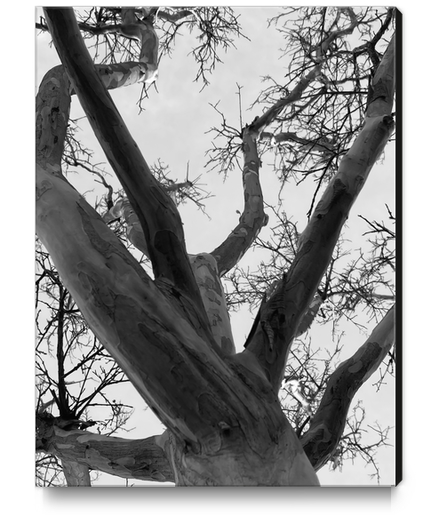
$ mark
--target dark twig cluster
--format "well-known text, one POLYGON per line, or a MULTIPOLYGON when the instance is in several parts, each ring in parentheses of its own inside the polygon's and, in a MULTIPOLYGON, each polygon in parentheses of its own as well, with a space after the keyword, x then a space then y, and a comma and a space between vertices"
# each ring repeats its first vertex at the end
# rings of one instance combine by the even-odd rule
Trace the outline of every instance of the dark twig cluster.
MULTIPOLYGON (((37 241, 36 270, 36 329, 37 333, 36 350, 37 423, 38 429, 54 424, 63 430, 84 429, 94 426, 99 433, 111 434, 124 426, 132 413, 132 407, 116 401, 109 393, 110 387, 127 382, 127 379, 116 363, 94 337, 69 293, 62 283, 47 253, 37 241), (98 420, 89 419, 89 412, 98 414, 98 420)), ((41 457, 37 461, 39 479, 48 477, 54 484, 58 483, 59 466, 56 460, 47 460, 41 457)), ((43 435, 40 436, 38 445, 43 449, 43 435)))

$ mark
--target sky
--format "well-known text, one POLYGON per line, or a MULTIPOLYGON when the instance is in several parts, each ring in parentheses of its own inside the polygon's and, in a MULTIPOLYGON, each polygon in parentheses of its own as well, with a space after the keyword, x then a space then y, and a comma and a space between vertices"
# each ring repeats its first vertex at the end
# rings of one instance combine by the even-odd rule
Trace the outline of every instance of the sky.
MULTIPOLYGON (((144 102, 145 111, 138 116, 139 85, 112 91, 112 97, 148 163, 152 164, 160 159, 171 168, 173 179, 184 180, 188 162, 191 180, 202 174, 201 181, 214 196, 205 203, 208 216, 202 215, 193 204, 180 208, 189 253, 209 252, 219 244, 236 224, 238 219, 237 211, 242 209, 242 186, 240 172, 232 173, 226 180, 215 172, 207 173, 205 151, 211 146, 211 135, 206 133, 211 126, 218 125, 220 116, 209 106, 219 102, 218 107, 227 117, 227 122, 239 128, 237 83, 242 86, 243 121, 249 123, 261 113, 259 106, 246 110, 262 89, 261 77, 269 74, 281 80, 285 74, 286 61, 279 58, 283 40, 274 30, 266 28, 265 20, 276 13, 276 9, 256 8, 241 9, 241 20, 244 32, 253 41, 241 40, 236 42, 236 48, 222 56, 223 63, 218 65, 211 79, 211 85, 201 92, 202 84, 195 83, 196 66, 190 54, 191 37, 186 34, 179 41, 171 59, 165 57, 161 62, 157 87, 158 93, 152 90, 149 99, 144 102), (263 35, 256 39, 255 34, 263 35)), ((357 215, 362 214, 371 220, 385 220, 384 202, 394 207, 394 151, 386 150, 384 164, 376 165, 349 217, 347 237, 353 240, 365 231, 357 215)), ((392 379, 376 396, 372 378, 358 393, 352 404, 361 399, 367 412, 366 425, 378 420, 383 427, 394 426, 394 385, 392 379)), ((371 467, 365 468, 360 460, 353 465, 346 461, 342 471, 328 471, 327 466, 319 472, 319 479, 323 485, 367 485, 376 483, 370 481, 371 467)), ((308 207, 314 185, 304 182, 302 186, 291 186, 283 192, 285 210, 298 221, 300 231, 305 226, 308 207)), ((161 425, 131 388, 126 394, 128 403, 136 404, 136 409, 131 423, 136 429, 124 436, 140 438, 157 433, 161 425), (132 395, 137 399, 133 402, 129 399, 132 395)), ((46 34, 38 37, 36 51, 36 88, 45 73, 59 61, 54 49, 48 45, 50 37, 46 34)), ((232 319, 236 349, 240 351, 253 319, 246 309, 232 319)), ((394 483, 393 447, 380 450, 378 457, 382 485, 394 483)), ((275 203, 278 195, 278 184, 269 166, 264 165, 260 174, 265 201, 275 203)), ((88 147, 95 151, 94 162, 107 162, 98 143, 85 120, 80 120, 80 136, 88 147)), ((368 336, 351 327, 346 327, 345 347, 340 360, 347 359, 368 336)), ((90 191, 96 186, 81 174, 67 177, 91 202, 104 191, 90 191)), ((324 342, 329 347, 334 343, 330 326, 314 329, 311 341, 324 342)), ((71 118, 80 118, 83 113, 75 96, 72 102, 71 118)), ((124 480, 103 476, 101 484, 124 484, 124 480)), ((255 258, 251 255, 248 262, 252 265, 255 258)))

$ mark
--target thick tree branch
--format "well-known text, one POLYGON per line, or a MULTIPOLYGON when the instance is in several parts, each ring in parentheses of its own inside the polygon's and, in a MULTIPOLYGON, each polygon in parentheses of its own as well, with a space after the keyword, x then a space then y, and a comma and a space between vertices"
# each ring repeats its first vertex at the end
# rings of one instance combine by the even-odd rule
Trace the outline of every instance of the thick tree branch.
POLYGON ((37 210, 36 217, 38 234, 53 260, 63 281, 92 330, 119 365, 145 400, 158 414, 163 423, 194 439, 190 428, 197 432, 204 419, 196 401, 197 392, 205 392, 212 409, 208 408, 208 418, 223 417, 225 401, 229 403, 228 368, 218 357, 218 347, 210 348, 178 309, 178 299, 162 293, 99 216, 67 182, 38 166, 37 171, 37 210), (188 385, 183 393, 178 384, 188 385), (220 388, 224 394, 215 393, 220 388), (224 401, 220 404, 220 394, 224 401))
MULTIPOLYGON (((72 87, 63 65, 58 65, 47 72, 42 80, 36 102, 36 159, 43 166, 49 165, 60 174, 60 164, 64 149, 64 144, 69 117, 70 103, 70 96, 76 93, 72 87)), ((143 73, 138 63, 131 62, 106 65, 96 65, 96 71, 107 89, 113 89, 134 84, 142 78, 143 73)))
POLYGON ((168 21, 174 23, 186 17, 191 16, 195 16, 194 10, 190 10, 186 8, 185 9, 181 9, 174 12, 168 12, 164 10, 159 9, 157 12, 157 17, 166 21, 168 21))
POLYGON ((215 259, 211 254, 203 253, 189 256, 193 270, 210 323, 211 330, 215 340, 225 355, 232 355, 236 352, 223 286, 220 280, 220 276, 217 263, 215 259))
POLYGON ((139 21, 136 16, 133 8, 122 8, 121 13, 122 24, 119 27, 119 32, 124 36, 133 39, 138 40, 140 44, 140 50, 139 61, 145 72, 144 81, 146 84, 150 84, 156 80, 158 69, 158 54, 159 40, 153 26, 152 16, 146 17, 139 21))
POLYGON ((72 9, 46 8, 45 12, 49 28, 58 52, 96 135, 112 167, 120 180, 144 230, 156 280, 169 283, 191 301, 191 305, 194 309, 200 326, 210 335, 208 321, 186 252, 183 229, 178 211, 172 201, 154 177, 123 121, 110 96, 95 70, 94 66, 83 41, 72 9))
MULTIPOLYGON (((96 64, 95 69, 103 83, 108 90, 132 85, 142 81, 145 73, 139 63, 133 61, 120 63, 114 63, 106 65, 102 64, 96 64)), ((75 94, 75 90, 73 88, 70 94, 75 94)))
MULTIPOLYGON (((298 243, 298 252, 290 268, 278 285, 270 299, 263 303, 246 343, 247 349, 256 355, 274 387, 279 387, 290 347, 301 320, 312 300, 329 263, 341 230, 352 206, 360 192, 371 170, 389 139, 394 127, 393 118, 386 113, 391 113, 393 100, 386 92, 383 102, 378 96, 369 106, 364 126, 350 149, 341 161, 339 169, 324 193, 298 243)), ((376 74, 380 82, 385 84, 385 92, 394 91, 394 47, 390 45, 376 74)))
MULTIPOLYGON (((210 324, 211 331, 215 341, 224 353, 228 355, 236 353, 231 328, 223 287, 220 280, 216 261, 214 257, 209 254, 202 253, 197 255, 189 255, 192 268, 203 302, 210 324)), ((113 219, 120 218, 124 219, 126 226, 127 237, 132 244, 146 256, 148 257, 148 249, 143 231, 138 219, 127 199, 121 199, 103 216, 104 220, 108 222, 113 219)))
POLYGON ((61 460, 64 475, 66 479, 67 485, 69 487, 91 487, 91 483, 89 471, 89 467, 85 464, 65 459, 61 460))
MULTIPOLYGON (((37 162, 52 174, 67 182, 61 172, 61 159, 69 116, 70 95, 75 93, 66 74, 63 66, 59 65, 47 72, 42 81, 36 101, 36 142, 37 162)), ((97 65, 96 70, 107 88, 114 88, 128 85, 138 81, 141 73, 135 62, 115 65, 97 65)), ((132 219, 130 223, 131 238, 137 246, 146 244, 142 229, 133 211, 132 219), (139 231, 133 230, 134 225, 139 225, 139 231)), ((188 304, 187 300, 175 299, 171 300, 178 305, 188 304)))
POLYGON ((394 33, 378 67, 371 81, 369 95, 368 106, 366 115, 369 117, 378 116, 383 114, 390 115, 392 111, 394 93, 395 91, 395 55, 396 33, 394 33))
MULTIPOLYGON (((308 74, 303 77, 291 93, 277 102, 261 116, 256 118, 251 125, 245 128, 242 135, 243 139, 244 163, 243 177, 245 197, 245 206, 239 223, 224 242, 211 253, 217 260, 221 277, 236 265, 257 236, 260 230, 268 222, 263 210, 263 198, 259 180, 260 161, 257 150, 257 141, 262 130, 272 122, 286 106, 300 99, 309 84, 319 76, 325 54, 331 42, 338 37, 351 33, 357 24, 356 18, 352 14, 349 28, 332 32, 321 44, 316 50, 316 59, 317 63, 308 74)), ((282 140, 284 136, 277 136, 282 140)))
POLYGON ((258 155, 257 146, 258 133, 247 127, 243 131, 243 142, 244 164, 242 176, 243 177, 244 197, 244 207, 238 224, 229 235, 225 241, 210 253, 217 261, 220 278, 224 275, 236 265, 242 257, 258 235, 261 229, 267 222, 267 217, 264 212, 263 207, 263 196, 259 179, 259 170, 261 163, 258 155))
MULTIPOLYGON (((37 208, 36 219, 39 236, 53 260, 64 283, 94 333, 128 377, 138 392, 166 426, 182 441, 186 440, 196 453, 216 453, 233 438, 246 442, 243 446, 253 445, 262 438, 269 442, 274 434, 282 436, 291 442, 290 450, 295 458, 286 474, 298 466, 307 468, 293 433, 289 430, 275 394, 266 380, 232 358, 225 363, 202 339, 165 294, 160 291, 98 215, 67 182, 38 166, 37 171, 37 208)), ((286 462, 276 452, 271 459, 280 466, 286 462)), ((294 481, 284 477, 281 481, 294 481)))
POLYGON ((311 326, 318 313, 320 308, 324 301, 324 299, 318 292, 308 307, 302 318, 300 322, 296 333, 294 338, 297 338, 306 332, 311 326))
POLYGON ((55 418, 48 414, 37 417, 37 428, 36 451, 53 455, 62 460, 63 465, 67 464, 67 470, 75 471, 75 475, 68 478, 68 486, 92 486, 85 483, 83 471, 93 470, 128 479, 163 482, 176 482, 170 462, 163 449, 164 445, 168 439, 166 432, 162 435, 139 439, 125 439, 117 437, 100 435, 78 429, 66 431, 57 426, 55 418), (77 484, 80 477, 82 484, 77 484))
POLYGON ((324 395, 307 431, 301 439, 301 443, 315 470, 319 470, 328 460, 335 450, 343 434, 349 408, 354 397, 359 389, 379 367, 395 342, 395 304, 372 332, 370 336, 354 355, 340 365, 329 377, 324 395))
POLYGON ((69 117, 71 99, 69 94, 70 82, 63 66, 57 66, 50 70, 44 77, 40 86, 36 101, 36 160, 43 167, 49 167, 52 172, 61 177, 61 161, 64 149, 64 145, 69 117))
MULTIPOLYGON (((174 481, 172 470, 162 447, 158 445, 158 436, 142 439, 132 440, 109 436, 98 435, 87 431, 75 430, 66 431, 57 426, 54 418, 45 415, 45 417, 38 417, 38 434, 36 442, 36 451, 52 454, 62 460, 63 465, 69 463, 75 464, 65 469, 76 467, 83 470, 88 469, 95 470, 124 478, 161 482, 174 481)), ((68 481, 68 486, 72 486, 68 481)))
POLYGON ((101 25, 90 25, 86 23, 77 23, 79 29, 95 36, 106 34, 119 34, 127 38, 139 41, 140 47, 140 51, 138 64, 141 70, 141 80, 149 85, 157 79, 158 65, 158 54, 159 40, 153 26, 152 17, 145 12, 142 20, 138 19, 134 13, 139 10, 133 8, 121 8, 121 24, 114 23, 101 25))
MULTIPOLYGON (((164 382, 164 376, 174 373, 170 359, 179 364, 175 375, 182 374, 189 380, 200 377, 203 382, 199 387, 196 382, 196 391, 208 391, 208 384, 201 375, 190 370, 190 355, 183 342, 203 353, 199 361, 206 362, 204 341, 198 337, 190 325, 184 334, 183 314, 177 310, 178 296, 170 304, 155 286, 136 261, 124 248, 99 216, 69 184, 62 176, 60 166, 61 152, 58 148, 64 137, 68 113, 54 111, 63 123, 58 123, 55 117, 37 115, 39 151, 37 173, 37 228, 39 236, 55 262, 64 283, 74 298, 93 331, 126 373, 139 392, 151 406, 157 406, 159 416, 165 423, 189 434, 187 427, 190 421, 184 423, 174 421, 183 417, 179 400, 178 384, 175 380, 164 382), (53 147, 39 143, 48 140, 54 143, 53 147), (182 334, 173 336, 178 329, 182 334), (142 352, 147 344, 149 350, 142 352), (149 375, 154 380, 146 380, 149 375), (173 345, 172 338, 178 342, 173 345), (159 319, 160 314, 166 321, 159 319)), ((40 95, 50 106, 49 95, 56 99, 56 105, 61 105, 63 101, 61 95, 68 95, 69 88, 63 69, 57 68, 43 83, 40 95)), ((195 400, 185 399, 185 410, 196 411, 195 400)), ((196 415, 196 425, 203 420, 200 415, 196 415)), ((38 98, 38 104, 44 109, 44 102, 38 98)))
MULTIPOLYGON (((186 298, 174 291, 170 296, 166 289, 163 294, 149 278, 133 257, 129 254, 99 216, 61 175, 60 163, 61 155, 58 151, 54 162, 58 174, 53 172, 52 166, 37 166, 37 211, 36 218, 38 235, 50 254, 65 285, 73 297, 92 330, 129 378, 139 393, 167 426, 181 438, 210 448, 219 446, 226 426, 237 427, 241 420, 245 420, 243 431, 253 440, 259 432, 259 427, 250 423, 250 407, 256 404, 248 386, 218 356, 219 352, 205 345, 206 335, 186 298), (192 324, 183 319, 183 313, 188 313, 192 324)), ((255 388, 266 392, 253 410, 265 410, 268 385, 262 385, 258 380, 252 382, 255 388)), ((60 80, 48 82, 48 87, 61 88, 60 80)), ((57 125, 49 125, 47 130, 55 132, 57 125)))

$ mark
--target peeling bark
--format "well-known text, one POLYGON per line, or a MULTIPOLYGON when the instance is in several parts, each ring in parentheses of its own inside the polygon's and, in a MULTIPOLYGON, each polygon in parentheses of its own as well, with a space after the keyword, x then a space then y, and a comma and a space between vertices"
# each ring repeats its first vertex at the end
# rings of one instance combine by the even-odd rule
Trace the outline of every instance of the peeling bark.
MULTIPOLYGON (((242 441, 230 434, 229 438, 240 446, 232 445, 228 455, 218 453, 214 455, 197 457, 167 432, 162 435, 143 439, 131 440, 94 434, 87 431, 75 430, 66 431, 57 426, 54 419, 50 415, 38 418, 37 450, 55 455, 68 465, 70 486, 85 486, 76 483, 86 469, 96 470, 121 477, 162 482, 169 481, 179 485, 212 484, 236 485, 254 481, 252 462, 247 461, 248 469, 241 471, 241 476, 230 474, 234 467, 230 464, 241 452, 242 441), (220 483, 211 482, 208 478, 208 470, 214 467, 225 477, 219 479, 220 483)), ((359 389, 377 370, 395 343, 395 304, 376 327, 363 345, 348 359, 338 366, 329 378, 324 395, 307 431, 302 437, 300 442, 308 459, 316 471, 322 468, 334 452, 342 436, 351 402, 359 389)), ((295 456, 295 473, 305 467, 305 461, 300 453, 295 456)), ((272 471, 267 484, 278 484, 280 470, 272 471)), ((235 429, 220 423, 221 431, 235 434, 235 429)), ((301 472, 296 478, 297 484, 306 484, 301 472)))
POLYGON ((329 378, 324 395, 307 431, 301 439, 301 443, 315 470, 319 470, 328 460, 335 450, 342 436, 346 421, 349 408, 354 397, 359 389, 379 367, 395 342, 395 304, 377 326, 366 341, 353 356, 338 366, 329 378))
POLYGON ((312 301, 308 307, 300 322, 297 330, 295 334, 295 338, 297 338, 306 332, 310 328, 322 305, 324 300, 318 293, 312 301))
POLYGON ((143 80, 146 84, 150 84, 157 79, 158 67, 158 54, 159 40, 157 34, 154 29, 151 17, 146 17, 141 20, 137 19, 133 8, 121 8, 121 16, 122 22, 117 29, 119 33, 129 38, 138 40, 140 44, 140 49, 139 62, 144 71, 144 75, 143 80))
POLYGON ((96 71, 82 38, 72 9, 46 8, 45 12, 46 18, 55 46, 95 134, 112 167, 121 183, 144 230, 155 277, 160 280, 169 282, 191 301, 189 305, 203 330, 210 336, 209 324, 186 252, 182 223, 177 209, 173 202, 153 176, 146 162, 124 123, 113 101, 96 71))
MULTIPOLYGON (((39 449, 61 457, 71 482, 85 482, 89 467, 126 477, 133 472, 157 481, 173 479, 177 485, 318 485, 317 476, 299 441, 281 409, 277 394, 290 344, 312 300, 345 219, 370 170, 390 135, 392 123, 387 113, 389 95, 374 97, 365 126, 318 206, 300 242, 298 255, 270 298, 263 303, 243 354, 230 356, 231 345, 225 345, 226 353, 220 352, 225 334, 213 337, 210 307, 221 303, 214 316, 226 315, 219 278, 244 254, 265 221, 258 174, 260 164, 257 151, 257 139, 260 132, 286 104, 278 104, 243 131, 245 208, 238 227, 211 255, 187 256, 178 210, 152 175, 105 89, 109 84, 124 85, 140 77, 133 67, 118 76, 94 68, 83 43, 71 9, 46 9, 49 27, 64 66, 46 76, 38 102, 37 135, 37 232, 91 329, 127 375, 135 388, 168 429, 164 435, 138 441, 136 450, 131 442, 53 426, 51 435, 40 443, 39 449), (71 91, 76 91, 94 131, 125 190, 144 236, 142 246, 149 254, 156 278, 153 282, 97 214, 61 175, 60 164, 71 91)), ((377 335, 365 352, 359 353, 346 370, 355 381, 365 381, 384 352, 377 335)), ((318 65, 298 86, 289 102, 296 97, 319 72, 318 65)), ((313 433, 308 432, 313 453, 322 454, 313 433)), ((223 318, 220 328, 229 327, 228 320, 223 318)), ((390 68, 390 57, 381 61, 390 68)))
MULTIPOLYGON (((97 214, 67 182, 38 167, 37 223, 40 236, 53 259, 64 282, 93 331, 127 375, 137 390, 161 420, 172 432, 176 449, 181 448, 187 456, 187 472, 178 472, 180 484, 203 484, 204 479, 198 477, 203 463, 207 463, 206 484, 230 484, 244 473, 251 458, 259 471, 269 467, 279 471, 262 480, 260 474, 245 474, 243 484, 258 484, 260 480, 270 484, 296 484, 308 477, 309 484, 316 484, 315 474, 279 405, 277 397, 268 383, 234 361, 225 364, 211 348, 204 344, 192 327, 174 308, 125 249, 97 214)), ((172 459, 175 464, 179 458, 176 451, 172 459)))
MULTIPOLYGON (((174 420, 182 416, 181 408, 178 404, 178 387, 173 376, 186 378, 191 385, 201 374, 192 374, 195 364, 190 370, 190 352, 200 354, 199 362, 206 363, 217 359, 217 355, 210 353, 206 356, 207 346, 173 306, 158 289, 134 259, 124 248, 99 216, 67 182, 56 177, 38 167, 38 185, 37 216, 38 234, 52 257, 65 284, 94 332, 125 371, 140 392, 151 406, 159 406, 159 411, 169 415, 171 424, 181 427, 184 423, 174 420), (155 391, 150 395, 148 386, 155 391), (160 408, 167 402, 164 410, 160 408)), ((190 391, 183 400, 195 414, 197 425, 200 419, 191 397, 187 402, 190 391)), ((197 390, 206 391, 206 379, 202 385, 194 384, 197 390)), ((183 428, 188 435, 191 430, 183 428)))
POLYGON ((257 146, 258 133, 250 128, 252 127, 246 127, 243 132, 243 146, 244 160, 243 175, 244 199, 244 208, 238 224, 223 243, 210 253, 216 259, 220 278, 224 275, 236 265, 254 241, 262 228, 266 224, 268 219, 263 210, 263 197, 259 179, 259 170, 261 163, 258 155, 257 146))
POLYGON ((392 111, 393 99, 395 88, 395 56, 396 34, 394 34, 372 79, 370 86, 370 92, 367 111, 367 117, 382 116, 383 114, 390 115, 392 111))
POLYGON ((201 253, 201 254, 189 256, 193 270, 210 323, 210 327, 215 340, 225 355, 230 355, 235 353, 235 346, 223 286, 220 280, 218 268, 216 260, 211 254, 201 253))
MULTIPOLYGON (((298 252, 288 271, 278 285, 269 300, 264 301, 246 343, 247 349, 256 355, 274 388, 279 388, 292 341, 297 333, 299 325, 314 296, 323 275, 329 263, 339 235, 353 204, 360 192, 371 170, 389 139, 394 127, 393 118, 386 113, 392 111, 393 97, 386 97, 383 103, 379 96, 367 109, 374 115, 366 117, 364 126, 348 152, 342 160, 338 171, 328 186, 310 219, 298 242, 298 252)), ((392 43, 381 61, 382 74, 380 68, 375 75, 385 78, 388 90, 394 91, 394 53, 392 43)))
POLYGON ((220 423, 223 435, 222 444, 219 452, 209 453, 194 453, 171 435, 165 434, 165 452, 169 457, 174 474, 176 485, 181 486, 319 486, 318 479, 301 447, 296 442, 295 435, 292 428, 285 419, 285 430, 277 434, 277 439, 268 446, 262 446, 263 440, 257 441, 244 440, 240 430, 220 423))
POLYGON ((49 167, 52 172, 61 177, 61 160, 64 149, 64 142, 69 119, 70 105, 70 82, 64 69, 61 65, 50 70, 44 77, 40 86, 36 101, 36 159, 39 164, 44 167, 49 167))
MULTIPOLYGON (((272 452, 261 455, 255 451, 244 450, 244 443, 238 434, 230 434, 231 448, 228 453, 220 453, 197 456, 167 432, 161 435, 142 439, 131 440, 95 434, 87 431, 74 430, 66 431, 52 424, 47 424, 38 440, 37 451, 55 455, 67 466, 68 486, 91 486, 84 484, 83 471, 95 470, 128 479, 163 482, 174 482, 178 485, 188 486, 195 485, 219 486, 248 485, 318 485, 318 481, 309 477, 309 463, 304 453, 296 445, 288 444, 288 433, 283 438, 284 442, 275 448, 278 455, 290 449, 283 460, 277 459, 275 467, 272 452), (246 460, 241 459, 243 455, 249 456, 246 460), (256 479, 256 471, 261 478, 256 479), (242 465, 237 467, 242 460, 242 465)), ((229 428, 225 426, 223 430, 228 433, 229 428)))
POLYGON ((91 482, 90 478, 89 469, 87 465, 78 463, 78 462, 67 460, 61 460, 63 470, 66 480, 68 487, 91 487, 91 482))
MULTIPOLYGON (((95 434, 87 431, 75 430, 65 431, 55 425, 49 418, 41 423, 39 417, 39 437, 37 441, 37 451, 55 455, 65 464, 76 464, 67 467, 67 470, 77 469, 82 471, 95 470, 127 479, 133 479, 162 482, 174 481, 171 467, 162 448, 158 443, 159 436, 133 440, 95 434)), ((91 486, 89 485, 71 485, 68 478, 68 486, 91 486)), ((79 482, 80 473, 76 481, 79 482)))
MULTIPOLYGON (((192 268, 210 324, 210 329, 215 341, 224 354, 227 355, 235 353, 235 349, 229 316, 226 303, 223 287, 220 280, 216 260, 212 255, 204 253, 196 255, 188 255, 192 268)), ((127 229, 127 236, 130 242, 148 258, 148 249, 143 231, 138 219, 131 206, 129 201, 126 199, 117 202, 103 217, 106 222, 118 218, 124 219, 127 229)))

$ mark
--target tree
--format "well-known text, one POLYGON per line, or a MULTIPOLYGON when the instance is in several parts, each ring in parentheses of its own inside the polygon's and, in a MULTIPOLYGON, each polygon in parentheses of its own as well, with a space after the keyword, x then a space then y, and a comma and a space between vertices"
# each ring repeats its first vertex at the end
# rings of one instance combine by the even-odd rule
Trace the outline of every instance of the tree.
POLYGON ((58 320, 76 304, 87 325, 109 354, 117 378, 118 366, 166 428, 164 434, 138 440, 127 440, 90 432, 87 420, 81 420, 82 404, 76 397, 72 414, 64 392, 65 382, 57 381, 55 399, 60 416, 49 416, 43 403, 38 408, 37 449, 60 459, 69 485, 90 485, 89 470, 99 470, 129 478, 172 481, 179 485, 318 485, 316 471, 330 459, 338 459, 343 452, 342 440, 350 405, 356 392, 389 356, 393 364, 395 310, 391 274, 393 266, 393 232, 380 222, 367 221, 377 235, 372 256, 361 255, 356 264, 337 270, 343 253, 342 227, 372 168, 391 137, 394 127, 395 56, 394 9, 310 8, 286 11, 272 21, 287 35, 292 57, 286 84, 273 83, 256 100, 267 109, 239 130, 231 126, 216 104, 223 121, 215 136, 228 138, 223 146, 213 146, 208 162, 228 173, 239 163, 244 187, 244 207, 237 226, 211 253, 188 255, 177 201, 189 197, 203 207, 197 184, 188 178, 182 183, 170 181, 162 165, 151 170, 127 129, 107 90, 142 80, 144 86, 140 106, 157 78, 160 51, 168 52, 181 25, 197 28, 199 45, 193 51, 205 86, 217 60, 217 46, 229 44, 230 33, 242 35, 236 19, 229 9, 210 8, 157 10, 151 8, 93 9, 78 24, 72 9, 46 9, 38 28, 49 30, 62 63, 44 76, 37 98, 37 234, 60 276, 58 320), (360 349, 335 369, 313 374, 311 348, 299 352, 297 340, 331 305, 338 307, 334 320, 350 314, 364 302, 378 322, 360 349), (123 190, 115 194, 103 175, 92 168, 109 193, 94 210, 62 174, 62 165, 81 164, 82 150, 68 125, 71 94, 76 94, 123 190), (275 219, 269 240, 258 237, 268 222, 259 176, 263 157, 272 152, 275 172, 283 185, 294 178, 317 177, 317 188, 311 200, 308 223, 301 235, 281 207, 268 206, 275 219), (242 352, 236 352, 227 310, 251 297, 259 309, 242 352), (244 275, 236 265, 251 246, 269 251, 270 259, 254 274, 244 275), (96 37, 95 58, 99 55, 99 38, 106 37, 107 61, 94 65, 80 32, 96 37), (297 403, 295 411, 282 406, 279 389, 287 390, 297 403), (144 265, 120 241, 125 236, 146 258, 144 265), (366 41, 352 48, 346 37, 356 33, 366 41), (132 60, 115 62, 122 48, 132 60), (308 382, 316 384, 312 400, 307 393, 308 382), (163 35, 159 40, 157 23, 163 25, 163 35), (220 279, 226 280, 227 297, 220 279))

